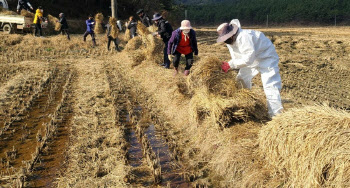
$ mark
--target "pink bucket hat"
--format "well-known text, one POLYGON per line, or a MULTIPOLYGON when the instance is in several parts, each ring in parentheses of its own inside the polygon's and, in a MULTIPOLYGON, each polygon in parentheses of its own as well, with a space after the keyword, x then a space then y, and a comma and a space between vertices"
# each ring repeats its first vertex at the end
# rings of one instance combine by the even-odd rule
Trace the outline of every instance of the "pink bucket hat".
POLYGON ((183 20, 181 23, 181 25, 180 30, 191 29, 192 29, 192 27, 189 20, 183 20))
POLYGON ((219 37, 217 39, 217 43, 223 42, 230 38, 231 37, 235 34, 236 34, 238 30, 238 26, 234 24, 233 24, 224 23, 220 25, 217 29, 217 30, 219 37))

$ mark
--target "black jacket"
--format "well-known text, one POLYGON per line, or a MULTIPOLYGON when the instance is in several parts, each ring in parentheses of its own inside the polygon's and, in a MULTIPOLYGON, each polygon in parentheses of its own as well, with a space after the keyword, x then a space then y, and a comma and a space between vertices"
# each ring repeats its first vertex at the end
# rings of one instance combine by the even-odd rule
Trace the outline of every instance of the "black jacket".
POLYGON ((148 15, 144 14, 142 18, 141 17, 141 22, 147 27, 151 26, 152 24, 152 23, 148 15))
POLYGON ((65 16, 61 17, 59 21, 61 24, 61 29, 68 29, 68 27, 69 29, 68 24, 65 17, 63 17, 65 16))
POLYGON ((157 31, 159 35, 160 35, 164 42, 168 42, 171 37, 173 30, 173 29, 169 22, 163 19, 161 19, 160 21, 159 19, 158 25, 158 29, 157 31))
POLYGON ((133 20, 128 24, 128 28, 130 31, 130 36, 136 36, 137 24, 137 22, 133 20))

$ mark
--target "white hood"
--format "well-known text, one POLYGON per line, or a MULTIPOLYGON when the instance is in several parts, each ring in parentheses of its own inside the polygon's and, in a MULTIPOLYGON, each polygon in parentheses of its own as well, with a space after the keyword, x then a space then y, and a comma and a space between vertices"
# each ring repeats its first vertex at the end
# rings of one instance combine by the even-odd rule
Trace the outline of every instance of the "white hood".
POLYGON ((241 25, 239 20, 237 19, 232 19, 230 23, 230 24, 234 24, 238 26, 238 28, 242 29, 241 28, 241 25))

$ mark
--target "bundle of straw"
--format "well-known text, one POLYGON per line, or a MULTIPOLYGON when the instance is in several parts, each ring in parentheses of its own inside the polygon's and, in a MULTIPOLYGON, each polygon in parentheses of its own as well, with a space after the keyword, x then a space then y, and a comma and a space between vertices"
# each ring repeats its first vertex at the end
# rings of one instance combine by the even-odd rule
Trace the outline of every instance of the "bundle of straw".
POLYGON ((160 38, 152 36, 153 35, 149 34, 146 36, 141 37, 145 40, 143 40, 146 47, 144 51, 145 55, 147 59, 152 61, 158 64, 162 62, 163 60, 163 52, 164 44, 162 40, 160 38))
POLYGON ((17 15, 17 13, 12 11, 6 10, 1 7, 0 8, 0 14, 7 15, 17 15))
POLYGON ((193 91, 198 88, 206 88, 209 93, 217 94, 220 95, 230 97, 234 96, 237 91, 237 83, 235 79, 236 74, 233 70, 227 73, 224 73, 221 68, 221 62, 218 58, 214 57, 207 57, 197 62, 195 62, 188 80, 188 85, 190 90, 193 91))
POLYGON ((337 110, 326 106, 308 106, 298 109, 292 109, 276 117, 261 129, 259 136, 260 150, 263 156, 273 167, 276 173, 281 174, 286 177, 286 181, 283 186, 286 187, 350 187, 350 181, 350 114, 344 111, 337 110))
POLYGON ((109 20, 109 24, 111 25, 111 29, 110 36, 115 39, 118 37, 119 31, 118 27, 117 26, 117 19, 113 17, 110 17, 109 20))
POLYGON ((148 36, 146 35, 150 34, 150 32, 146 26, 139 21, 138 20, 137 29, 137 33, 142 36, 148 36))
POLYGON ((224 127, 236 122, 247 121, 252 118, 259 120, 264 120, 268 118, 267 111, 264 103, 265 99, 263 95, 256 94, 249 90, 237 88, 234 73, 223 73, 221 69, 221 61, 214 57, 207 57, 195 63, 192 69, 192 72, 187 79, 187 84, 188 90, 193 96, 190 102, 191 110, 191 115, 196 122, 200 122, 208 117, 213 123, 224 127))
POLYGON ((152 25, 148 27, 148 30, 152 33, 157 31, 159 29, 154 25, 152 25))
POLYGON ((35 14, 25 10, 21 10, 21 15, 25 17, 28 17, 34 19, 35 15, 35 14))
POLYGON ((102 27, 104 17, 102 13, 99 13, 95 15, 95 23, 96 21, 95 26, 95 30, 94 30, 96 34, 102 34, 104 32, 103 25, 102 27))
POLYGON ((53 28, 55 31, 60 31, 61 28, 61 24, 59 23, 59 19, 49 14, 48 17, 49 23, 49 27, 53 28))
POLYGON ((140 49, 142 46, 142 41, 140 37, 134 37, 133 39, 129 40, 125 47, 125 50, 128 51, 132 51, 140 49))
POLYGON ((124 35, 124 41, 126 41, 126 42, 130 40, 131 39, 130 34, 130 30, 128 29, 126 29, 124 35))

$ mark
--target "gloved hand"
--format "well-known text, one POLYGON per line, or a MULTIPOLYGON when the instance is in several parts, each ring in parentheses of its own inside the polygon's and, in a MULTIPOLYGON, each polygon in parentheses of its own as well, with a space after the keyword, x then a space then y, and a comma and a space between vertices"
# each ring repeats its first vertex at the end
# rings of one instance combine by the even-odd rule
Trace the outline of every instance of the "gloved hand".
POLYGON ((168 59, 171 61, 173 61, 173 55, 168 55, 168 59))
POLYGON ((221 67, 224 72, 227 73, 230 68, 230 64, 229 66, 228 62, 222 62, 222 63, 221 67))

